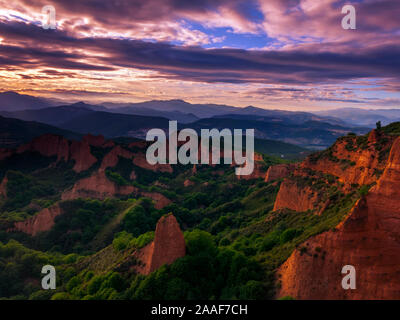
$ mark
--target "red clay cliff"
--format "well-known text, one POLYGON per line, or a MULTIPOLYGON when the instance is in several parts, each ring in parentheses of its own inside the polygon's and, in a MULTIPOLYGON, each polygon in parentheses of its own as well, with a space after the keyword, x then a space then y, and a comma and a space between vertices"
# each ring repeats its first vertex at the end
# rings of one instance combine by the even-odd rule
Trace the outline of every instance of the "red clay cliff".
POLYGON ((345 220, 334 230, 323 233, 310 239, 300 246, 306 248, 302 250, 295 250, 290 257, 278 270, 278 280, 282 283, 276 297, 280 297, 289 295, 297 299, 400 299, 400 151, 400 137, 393 143, 384 172, 377 183, 366 196, 357 202, 345 220), (344 265, 353 265, 356 270, 356 290, 344 290, 341 285, 342 277, 341 270, 344 265))
POLYGON ((154 241, 138 251, 136 255, 141 262, 141 265, 135 268, 138 272, 146 275, 156 270, 164 264, 171 264, 177 259, 185 256, 186 250, 185 242, 183 234, 175 217, 171 214, 161 217, 157 224, 156 228, 154 241))
POLYGON ((327 184, 336 186, 345 193, 356 190, 360 185, 368 185, 376 182, 379 178, 378 172, 383 172, 387 164, 387 159, 379 157, 380 153, 377 146, 377 139, 379 139, 381 150, 389 150, 394 140, 394 136, 386 136, 373 130, 370 133, 364 147, 357 147, 357 137, 348 136, 339 140, 330 148, 322 152, 320 157, 310 156, 300 164, 296 166, 292 165, 285 167, 281 165, 271 167, 265 179, 268 182, 278 178, 286 177, 282 183, 274 206, 275 210, 286 208, 296 211, 300 211, 315 210, 320 213, 324 205, 320 203, 320 198, 324 191, 318 192, 312 189, 312 185, 305 187, 296 182, 302 178, 319 177, 328 175, 337 180, 334 182, 328 182, 327 184))
POLYGON ((53 226, 55 217, 63 213, 58 204, 53 206, 42 210, 38 213, 30 218, 24 221, 20 222, 15 222, 13 231, 20 231, 28 234, 32 236, 36 235, 40 232, 49 231, 53 226))

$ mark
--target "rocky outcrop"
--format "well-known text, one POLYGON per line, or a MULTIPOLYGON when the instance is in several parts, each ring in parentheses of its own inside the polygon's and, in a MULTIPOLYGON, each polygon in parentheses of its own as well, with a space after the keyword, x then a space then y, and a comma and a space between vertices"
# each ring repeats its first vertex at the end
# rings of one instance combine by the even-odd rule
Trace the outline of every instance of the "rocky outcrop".
POLYGON ((95 135, 88 134, 82 138, 82 141, 92 146, 99 147, 103 146, 106 142, 106 141, 103 135, 93 136, 95 135))
POLYGON ((293 180, 288 179, 283 181, 281 185, 274 204, 274 210, 278 210, 287 208, 295 211, 302 212, 315 209, 319 202, 319 198, 318 193, 308 186, 304 187, 299 185, 293 180))
POLYGON ((158 164, 158 163, 153 165, 149 163, 148 162, 144 153, 138 152, 140 153, 136 153, 133 159, 133 163, 137 166, 142 168, 156 172, 165 172, 172 173, 173 171, 172 166, 169 164, 158 164))
POLYGON ((128 145, 129 148, 138 148, 142 149, 146 148, 149 144, 149 142, 142 140, 141 141, 137 141, 133 142, 128 145))
POLYGON ((93 198, 101 200, 108 198, 133 194, 136 197, 140 196, 147 197, 154 200, 154 207, 157 209, 161 209, 170 204, 172 202, 162 194, 155 192, 142 192, 137 188, 131 185, 120 186, 108 179, 104 170, 99 170, 89 177, 78 180, 70 190, 66 190, 61 196, 62 200, 70 200, 80 198, 93 198))
MULTIPOLYGON (((136 154, 119 146, 115 146, 104 156, 100 167, 98 171, 94 173, 88 178, 84 178, 76 182, 72 189, 65 191, 62 195, 62 200, 69 200, 81 197, 84 198, 91 198, 104 199, 108 197, 113 197, 133 194, 136 196, 141 196, 148 197, 154 200, 155 204, 155 208, 160 209, 171 203, 171 201, 160 193, 146 192, 142 192, 137 188, 131 185, 121 186, 108 179, 106 175, 106 169, 110 167, 115 167, 118 163, 120 157, 128 159, 133 159, 133 163, 136 159, 144 159, 145 164, 138 160, 135 162, 146 168, 157 171, 165 171, 169 172, 169 168, 172 170, 171 166, 167 165, 157 165, 153 166, 148 164, 142 153, 136 154)), ((130 180, 136 179, 136 175, 135 171, 131 171, 130 180)))
POLYGON ((175 217, 171 214, 159 218, 156 228, 154 241, 138 251, 135 255, 137 259, 141 261, 140 265, 135 267, 136 271, 146 275, 156 270, 165 264, 171 264, 177 259, 185 256, 186 250, 185 242, 183 234, 175 217))
POLYGON ((265 182, 269 182, 277 180, 285 177, 289 175, 289 173, 293 171, 295 165, 291 164, 277 164, 279 165, 274 165, 269 167, 265 176, 265 182))
POLYGON ((135 272, 140 274, 147 275, 150 273, 150 268, 152 260, 154 249, 154 241, 151 242, 144 247, 139 250, 135 251, 133 254, 134 257, 136 262, 137 262, 133 268, 135 272))
MULTIPOLYGON (((100 170, 104 170, 109 167, 115 167, 118 163, 120 157, 128 159, 132 159, 132 163, 144 169, 153 171, 158 172, 173 172, 171 165, 167 164, 160 164, 152 165, 148 163, 146 159, 144 154, 140 152, 136 153, 130 151, 125 149, 120 146, 116 146, 103 158, 100 170)), ((136 179, 136 173, 132 172, 131 176, 131 180, 136 179)))
MULTIPOLYGON (((236 177, 240 180, 249 180, 253 179, 264 178, 266 173, 265 168, 265 166, 262 155, 257 153, 254 153, 254 168, 252 173, 248 175, 236 175, 236 177)), ((239 167, 239 174, 241 170, 241 169, 247 164, 245 164, 239 167)), ((237 166, 237 165, 233 160, 232 166, 237 166)))
POLYGON ((161 209, 170 204, 171 202, 171 200, 170 200, 163 195, 159 193, 155 192, 140 192, 140 195, 144 197, 147 197, 153 200, 154 202, 154 207, 157 209, 161 209))
POLYGON ((58 161, 63 160, 68 162, 69 156, 69 145, 68 140, 61 136, 56 135, 52 134, 45 134, 34 139, 30 142, 26 144, 21 146, 17 149, 17 153, 23 153, 28 151, 33 152, 37 152, 42 155, 47 157, 56 156, 58 161))
POLYGON ((34 236, 40 232, 49 231, 53 226, 55 217, 63 213, 58 204, 49 208, 45 208, 35 215, 28 219, 24 221, 20 222, 16 222, 12 231, 18 231, 26 233, 32 236, 34 236))
POLYGON ((385 136, 383 132, 378 133, 373 129, 361 146, 357 140, 364 137, 348 136, 339 139, 332 147, 319 153, 315 153, 298 165, 280 165, 270 167, 264 180, 268 182, 280 177, 286 177, 282 183, 275 202, 274 209, 279 209, 286 208, 297 211, 315 210, 320 215, 329 204, 325 198, 325 203, 320 203, 321 199, 320 195, 329 189, 319 185, 320 190, 315 190, 312 186, 316 181, 325 182, 326 187, 335 185, 339 190, 346 194, 350 192, 354 191, 362 185, 369 185, 375 183, 379 177, 378 173, 382 173, 387 164, 387 159, 381 156, 383 150, 389 150, 394 140, 394 136, 385 136), (309 180, 299 186, 295 181, 309 180))
POLYGON ((188 179, 187 178, 184 182, 184 187, 187 187, 195 185, 194 184, 194 182, 188 179))
POLYGON ((87 141, 72 141, 70 148, 71 160, 72 158, 75 162, 73 169, 74 171, 78 172, 78 173, 89 169, 93 164, 97 162, 97 160, 91 153, 90 147, 87 141))
MULTIPOLYGON (((66 139, 64 137, 52 134, 45 134, 34 139, 30 142, 17 148, 16 153, 19 154, 26 152, 37 152, 43 156, 48 157, 56 157, 56 161, 65 161, 74 160, 75 162, 73 170, 79 173, 88 169, 95 163, 97 162, 97 159, 91 154, 90 145, 98 146, 100 143, 104 143, 104 137, 101 136, 97 137, 90 135, 83 137, 82 141, 74 141, 70 142, 66 139)), ((4 154, 10 156, 15 152, 11 151, 4 154)))
POLYGON ((65 191, 62 195, 62 200, 70 200, 78 198, 94 198, 102 200, 108 197, 114 197, 120 195, 128 195, 133 193, 137 193, 138 189, 133 186, 119 186, 115 183, 107 178, 104 171, 98 171, 91 176, 87 178, 82 179, 76 182, 72 189, 65 191))
POLYGON ((0 185, 0 197, 1 197, 5 199, 7 198, 7 185, 8 181, 7 177, 4 177, 0 185))
POLYGON ((152 272, 160 267, 165 264, 171 264, 177 259, 181 257, 185 256, 186 249, 185 242, 183 234, 175 217, 171 214, 164 216, 158 221, 156 228, 154 242, 154 249, 150 266, 149 271, 152 272))
POLYGON ((281 285, 277 295, 279 297, 290 295, 297 299, 400 299, 400 144, 400 137, 393 144, 387 164, 384 172, 376 184, 365 197, 358 201, 345 220, 334 230, 323 233, 310 239, 298 249, 294 251, 290 257, 279 269, 277 274, 281 285), (344 265, 353 265, 356 270, 356 290, 344 290, 341 285, 342 277, 341 270, 344 265))
POLYGON ((333 175, 338 177, 340 181, 348 185, 357 184, 361 185, 375 183, 378 177, 374 174, 378 171, 381 171, 385 168, 387 159, 379 159, 380 150, 388 149, 392 145, 394 137, 390 136, 386 136, 382 133, 378 134, 375 129, 369 134, 367 143, 364 148, 357 148, 353 151, 349 146, 357 146, 357 137, 346 137, 346 139, 339 139, 329 150, 324 152, 330 155, 315 161, 312 156, 307 158, 302 164, 302 167, 321 172, 333 175), (379 139, 379 147, 376 145, 379 139))
POLYGON ((134 153, 131 152, 125 149, 120 146, 115 146, 110 152, 105 155, 102 161, 101 165, 100 170, 104 170, 109 167, 114 167, 118 164, 119 158, 120 157, 131 159, 134 157, 134 153))

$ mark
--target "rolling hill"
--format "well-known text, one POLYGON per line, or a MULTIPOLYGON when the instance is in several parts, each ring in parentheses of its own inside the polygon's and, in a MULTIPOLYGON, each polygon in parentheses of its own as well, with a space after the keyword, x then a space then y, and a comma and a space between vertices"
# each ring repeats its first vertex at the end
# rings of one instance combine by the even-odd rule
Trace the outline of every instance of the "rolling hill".
POLYGON ((25 110, 17 111, 6 111, 0 112, 3 116, 11 118, 16 118, 21 120, 30 121, 35 121, 45 123, 50 125, 59 126, 66 122, 87 114, 94 112, 89 107, 89 105, 83 104, 73 104, 73 105, 53 107, 49 107, 40 109, 25 110))
POLYGON ((128 136, 141 138, 145 137, 148 130, 153 128, 168 129, 168 119, 160 117, 155 117, 131 115, 103 112, 91 112, 89 113, 72 119, 60 125, 64 129, 82 133, 101 134, 107 137, 113 137, 128 136))
POLYGON ((16 119, 1 117, 0 115, 0 147, 14 147, 20 144, 31 140, 35 137, 48 133, 56 134, 61 135, 69 139, 80 139, 81 135, 70 131, 61 129, 56 127, 41 123, 29 121, 29 122, 16 119))
POLYGON ((359 128, 345 127, 317 121, 308 121, 301 124, 288 124, 280 122, 272 122, 253 120, 218 118, 209 118, 197 121, 186 126, 199 131, 203 128, 216 128, 220 130, 225 128, 232 129, 255 129, 255 138, 276 140, 304 147, 319 149, 325 148, 330 145, 339 137, 345 135, 350 132, 360 133, 364 133, 369 129, 359 128))

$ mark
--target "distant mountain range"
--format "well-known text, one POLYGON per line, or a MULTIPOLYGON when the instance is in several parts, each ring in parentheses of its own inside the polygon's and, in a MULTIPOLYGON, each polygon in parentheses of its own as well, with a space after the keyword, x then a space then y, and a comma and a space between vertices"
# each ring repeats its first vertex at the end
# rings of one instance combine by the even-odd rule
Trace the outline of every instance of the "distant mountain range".
POLYGON ((319 121, 307 121, 301 124, 297 124, 282 122, 254 120, 223 118, 214 118, 202 119, 193 123, 182 125, 183 126, 192 128, 199 132, 203 128, 215 128, 220 130, 225 128, 232 129, 255 129, 255 137, 262 139, 268 139, 277 140, 292 144, 315 149, 322 149, 330 145, 339 137, 351 132, 359 134, 365 133, 369 129, 358 127, 354 128, 350 127, 341 126, 319 121))
POLYGON ((5 92, 0 93, 0 111, 14 111, 30 109, 37 109, 47 107, 52 105, 51 101, 47 99, 34 97, 32 96, 19 94, 11 91, 5 92))
POLYGON ((131 113, 136 110, 154 110, 164 112, 177 112, 187 114, 191 114, 198 118, 206 118, 211 117, 216 115, 220 115, 237 111, 239 108, 234 107, 225 105, 209 104, 193 104, 186 102, 182 100, 177 99, 175 100, 156 100, 139 103, 120 104, 110 103, 104 103, 100 105, 107 107, 112 111, 115 110, 116 112, 123 113, 131 113))
MULTIPOLYGON (((251 106, 240 108, 227 105, 211 104, 192 104, 179 99, 171 100, 155 100, 138 103, 117 103, 105 102, 101 104, 93 105, 87 104, 82 102, 73 104, 65 103, 52 99, 42 98, 10 92, 2 92, 0 95, 0 111, 3 116, 12 116, 27 120, 36 120, 37 115, 26 113, 11 114, 18 111, 45 109, 51 107, 60 106, 72 106, 84 108, 94 111, 99 111, 133 115, 163 117, 172 120, 176 120, 181 123, 191 123, 204 118, 220 117, 224 118, 282 122, 294 124, 301 124, 308 121, 319 121, 341 126, 357 126, 374 127, 377 121, 381 121, 383 125, 400 120, 400 109, 377 109, 343 108, 328 110, 316 111, 312 113, 308 112, 277 110, 264 109, 251 106), (10 115, 4 112, 12 112, 10 115)), ((53 122, 58 120, 52 119, 53 122)))
POLYGON ((110 108, 106 111, 129 114, 160 116, 183 123, 189 123, 204 118, 218 117, 238 119, 261 120, 267 119, 270 121, 287 122, 299 124, 308 121, 322 121, 334 124, 344 124, 343 120, 329 116, 320 116, 306 112, 302 112, 279 110, 269 110, 250 106, 243 108, 234 107, 225 105, 209 104, 193 104, 180 100, 170 100, 168 101, 155 100, 147 102, 126 104, 105 103, 101 105, 110 108))
MULTIPOLYGON (((379 120, 386 124, 387 118, 362 110, 361 114, 365 118, 357 118, 357 109, 344 109, 315 113, 303 112, 295 112, 280 110, 269 110, 253 107, 239 108, 225 105, 207 104, 191 104, 182 100, 156 101, 129 104, 113 103, 106 103, 99 105, 91 105, 82 102, 68 105, 54 106, 54 101, 22 95, 12 92, 0 93, 0 115, 5 117, 38 122, 57 127, 70 132, 100 134, 108 138, 123 137, 132 137, 143 138, 148 130, 152 128, 168 129, 168 120, 178 120, 180 129, 188 127, 197 130, 205 128, 230 129, 240 129, 254 128, 256 138, 263 139, 276 140, 304 147, 322 149, 332 144, 337 138, 350 132, 364 133, 369 130, 359 125, 369 126, 379 120)), ((383 110, 392 115, 397 112, 400 118, 400 110, 383 110)))
MULTIPOLYGON (((101 134, 109 138, 127 136, 131 137, 144 138, 148 130, 152 128, 168 129, 168 119, 163 117, 135 115, 100 111, 93 111, 93 106, 81 103, 68 106, 50 107, 41 109, 10 112, 0 112, 4 116, 23 120, 40 122, 67 130, 83 134, 89 133, 96 134, 101 134)), ((277 116, 272 118, 264 116, 231 114, 227 115, 201 119, 190 123, 180 123, 179 128, 192 128, 198 131, 205 128, 230 129, 255 129, 255 138, 277 140, 305 147, 318 148, 325 148, 335 141, 338 137, 349 132, 364 133, 367 129, 338 125, 320 121, 310 120, 306 117, 304 122, 289 117, 281 119, 277 116)))
MULTIPOLYGON (((286 122, 301 124, 306 121, 321 121, 339 125, 344 124, 342 120, 329 116, 321 116, 306 112, 296 112, 281 110, 268 110, 251 106, 240 108, 226 105, 208 104, 193 104, 180 100, 155 100, 139 103, 105 103, 98 105, 92 105, 81 102, 70 105, 85 108, 94 111, 100 111, 124 114, 163 117, 172 120, 176 120, 181 123, 190 123, 203 118, 217 117, 232 118, 239 118, 246 117, 246 119, 256 120, 257 116, 260 120, 267 118, 271 121, 286 122)), ((3 112, 9 112, 44 109, 49 107, 60 106, 61 104, 49 99, 39 98, 18 94, 14 92, 4 92, 0 94, 0 111, 3 115, 8 116, 23 117, 24 120, 34 120, 30 117, 38 117, 33 113, 24 113, 8 114, 3 112)), ((46 114, 49 110, 44 110, 46 114)))
POLYGON ((49 124, 55 126, 62 126, 63 123, 70 121, 74 119, 93 112, 90 106, 82 103, 73 104, 73 105, 53 107, 48 107, 40 109, 33 109, 17 111, 0 111, 0 114, 6 117, 15 118, 22 120, 29 121, 35 121, 44 123, 49 124))
POLYGON ((201 119, 192 113, 187 113, 180 111, 176 110, 172 111, 166 111, 154 109, 146 107, 136 106, 129 106, 127 107, 109 108, 103 111, 111 112, 115 113, 135 115, 150 116, 154 116, 163 117, 171 120, 175 120, 181 123, 189 123, 201 119))
POLYGON ((395 122, 400 121, 400 109, 371 109, 349 108, 342 108, 338 109, 314 112, 322 117, 326 117, 326 116, 338 118, 345 122, 346 124, 351 125, 364 126, 372 128, 375 127, 377 121, 381 121, 382 125, 386 125, 395 122))

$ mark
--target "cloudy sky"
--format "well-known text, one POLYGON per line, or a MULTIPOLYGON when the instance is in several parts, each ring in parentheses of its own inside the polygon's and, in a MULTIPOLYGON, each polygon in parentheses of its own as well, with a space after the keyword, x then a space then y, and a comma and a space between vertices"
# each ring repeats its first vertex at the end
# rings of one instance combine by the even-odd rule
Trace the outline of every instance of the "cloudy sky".
POLYGON ((341 107, 400 108, 400 0, 361 0, 353 1, 323 0, 258 0, 250 1, 226 0, 0 0, 0 91, 13 91, 34 95, 92 102, 114 101, 135 102, 156 99, 181 99, 196 103, 219 103, 240 106, 254 105, 259 107, 295 110, 315 110, 341 107), (350 3, 356 8, 357 30, 344 30, 341 25, 342 7, 350 3), (56 29, 43 29, 43 22, 47 20, 41 9, 47 5, 54 6, 56 14, 56 29))

